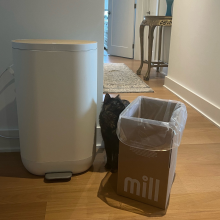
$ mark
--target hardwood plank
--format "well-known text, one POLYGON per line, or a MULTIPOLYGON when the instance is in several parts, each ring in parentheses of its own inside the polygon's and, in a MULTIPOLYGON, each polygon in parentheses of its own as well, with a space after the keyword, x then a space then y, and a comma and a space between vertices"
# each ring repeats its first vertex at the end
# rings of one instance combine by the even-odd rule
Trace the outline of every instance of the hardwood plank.
POLYGON ((46 184, 45 183, 43 187, 39 187, 35 185, 30 186, 27 184, 23 183, 23 186, 16 186, 16 184, 12 187, 9 188, 1 187, 0 192, 0 204, 8 204, 19 203, 32 202, 30 203, 37 202, 44 202, 48 201, 49 197, 50 197, 51 193, 50 187, 46 184))
POLYGON ((45 218, 46 207, 47 203, 46 202, 42 202, 32 203, 28 202, 26 203, 7 204, 0 204, 0 220, 44 220, 45 218))

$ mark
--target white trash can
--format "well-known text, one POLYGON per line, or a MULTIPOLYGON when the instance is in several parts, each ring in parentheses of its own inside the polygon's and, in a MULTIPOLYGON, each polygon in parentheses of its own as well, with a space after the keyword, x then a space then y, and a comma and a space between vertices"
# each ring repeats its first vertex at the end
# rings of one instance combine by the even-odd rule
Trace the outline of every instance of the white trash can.
POLYGON ((21 157, 24 165, 28 171, 36 175, 45 175, 45 173, 62 172, 71 172, 74 174, 86 171, 92 164, 94 159, 96 142, 95 131, 96 125, 97 85, 97 42, 89 41, 59 40, 12 40, 16 91, 21 157))

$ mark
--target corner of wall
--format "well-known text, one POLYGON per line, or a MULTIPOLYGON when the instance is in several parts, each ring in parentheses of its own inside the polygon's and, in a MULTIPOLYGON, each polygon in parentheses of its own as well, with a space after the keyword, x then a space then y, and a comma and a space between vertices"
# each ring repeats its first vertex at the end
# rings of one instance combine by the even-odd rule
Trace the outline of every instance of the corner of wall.
POLYGON ((164 87, 165 87, 176 95, 182 99, 210 120, 219 127, 220 127, 220 108, 216 106, 212 103, 196 94, 194 92, 175 81, 171 78, 168 76, 165 77, 165 82, 164 87))

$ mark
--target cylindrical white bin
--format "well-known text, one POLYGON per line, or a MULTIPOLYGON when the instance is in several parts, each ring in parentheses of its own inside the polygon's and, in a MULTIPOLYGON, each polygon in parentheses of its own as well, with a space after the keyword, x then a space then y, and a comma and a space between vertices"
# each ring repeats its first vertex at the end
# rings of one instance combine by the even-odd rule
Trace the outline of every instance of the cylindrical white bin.
POLYGON ((85 171, 92 165, 95 156, 96 136, 95 138, 96 120, 97 88, 97 42, 87 41, 61 40, 17 40, 12 41, 16 91, 21 157, 24 165, 29 172, 37 175, 41 175, 52 172, 64 172, 69 171, 73 173, 79 173, 85 171))

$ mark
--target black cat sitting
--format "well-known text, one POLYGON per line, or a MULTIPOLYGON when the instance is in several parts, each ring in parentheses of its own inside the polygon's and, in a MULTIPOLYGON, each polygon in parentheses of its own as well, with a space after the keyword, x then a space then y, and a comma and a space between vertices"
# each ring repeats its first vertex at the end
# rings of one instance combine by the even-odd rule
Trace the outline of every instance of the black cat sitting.
POLYGON ((112 99, 108 93, 105 96, 104 102, 99 117, 99 121, 101 128, 101 133, 104 141, 107 158, 107 162, 105 166, 106 169, 111 169, 113 173, 117 170, 118 166, 119 141, 116 132, 117 128, 117 124, 119 117, 120 113, 131 103, 129 101, 120 99, 119 95, 112 99))

